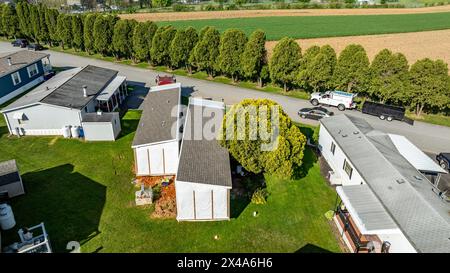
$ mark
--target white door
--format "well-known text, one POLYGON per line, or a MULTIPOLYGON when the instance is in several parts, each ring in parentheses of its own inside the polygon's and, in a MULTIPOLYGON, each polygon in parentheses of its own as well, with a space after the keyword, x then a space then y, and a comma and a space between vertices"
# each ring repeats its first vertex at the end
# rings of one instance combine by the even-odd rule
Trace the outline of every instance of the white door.
POLYGON ((143 148, 136 148, 136 154, 137 174, 142 175, 147 175, 151 174, 149 172, 148 151, 146 147, 141 147, 143 148))
POLYGON ((213 207, 212 202, 212 190, 195 190, 195 215, 197 220, 210 220, 213 218, 212 211, 213 207))

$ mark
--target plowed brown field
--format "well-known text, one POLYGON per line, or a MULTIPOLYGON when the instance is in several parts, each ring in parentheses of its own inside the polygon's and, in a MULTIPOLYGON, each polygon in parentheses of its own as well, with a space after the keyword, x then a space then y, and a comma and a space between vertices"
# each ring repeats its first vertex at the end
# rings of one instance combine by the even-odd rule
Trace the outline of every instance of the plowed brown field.
POLYGON ((283 16, 305 16, 340 15, 369 15, 392 14, 415 14, 422 13, 445 12, 450 12, 450 5, 443 6, 420 8, 383 8, 347 9, 303 9, 281 10, 247 10, 225 11, 209 11, 187 12, 170 12, 122 14, 120 17, 126 19, 134 19, 138 21, 145 21, 149 20, 154 21, 167 21, 186 20, 209 19, 243 18, 252 17, 283 16))

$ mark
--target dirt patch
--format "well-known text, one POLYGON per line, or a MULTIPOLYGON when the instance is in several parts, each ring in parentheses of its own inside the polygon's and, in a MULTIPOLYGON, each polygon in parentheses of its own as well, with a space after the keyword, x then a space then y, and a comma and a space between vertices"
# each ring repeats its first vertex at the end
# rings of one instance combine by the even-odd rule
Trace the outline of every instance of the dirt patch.
POLYGON ((189 20, 212 19, 244 18, 255 17, 280 16, 319 16, 342 15, 370 15, 393 14, 416 14, 423 13, 446 12, 450 12, 450 5, 445 6, 418 8, 392 8, 340 9, 303 9, 281 10, 246 10, 224 11, 208 11, 186 12, 172 12, 150 13, 123 14, 119 16, 124 19, 134 19, 138 21, 145 21, 149 20, 154 21, 166 21, 189 20))
MULTIPOLYGON (((329 44, 335 49, 338 54, 349 44, 361 44, 366 50, 371 61, 374 57, 382 49, 387 48, 395 52, 403 53, 411 64, 420 59, 426 58, 435 59, 441 59, 450 64, 450 30, 440 30, 438 31, 432 31, 408 33, 357 36, 321 38, 307 39, 298 39, 297 41, 301 47, 303 52, 308 48, 314 45, 321 45, 329 44)), ((277 42, 271 41, 266 43, 266 48, 270 54, 277 42)))

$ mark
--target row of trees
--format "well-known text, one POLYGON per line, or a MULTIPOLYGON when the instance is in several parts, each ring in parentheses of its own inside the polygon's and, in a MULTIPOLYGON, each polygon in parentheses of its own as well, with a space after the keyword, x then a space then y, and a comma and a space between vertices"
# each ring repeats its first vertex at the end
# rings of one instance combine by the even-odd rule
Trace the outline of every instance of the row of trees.
POLYGON ((9 38, 20 36, 51 45, 58 44, 65 48, 71 48, 91 54, 96 53, 106 56, 113 56, 118 59, 130 59, 136 62, 148 62, 155 66, 166 66, 172 69, 185 68, 190 74, 194 71, 205 71, 210 78, 220 74, 230 77, 234 82, 242 79, 256 81, 261 86, 267 81, 283 86, 285 92, 293 88, 300 88, 311 92, 332 89, 338 89, 357 93, 382 102, 399 104, 413 108, 419 116, 423 111, 438 111, 450 108, 450 81, 447 64, 440 60, 435 61, 427 59, 419 60, 410 67, 404 55, 392 52, 386 49, 379 52, 371 64, 364 48, 359 45, 348 45, 338 57, 332 46, 313 46, 303 53, 297 42, 290 38, 281 39, 274 48, 270 58, 267 57, 265 32, 257 30, 248 37, 243 31, 236 29, 229 29, 221 33, 215 27, 206 27, 197 32, 195 28, 177 29, 170 25, 159 27, 154 22, 137 22, 133 20, 119 20, 118 16, 93 13, 85 15, 71 15, 60 13, 54 9, 49 9, 42 5, 31 5, 26 2, 19 2, 16 6, 4 4, 0 10, 0 33, 9 38))

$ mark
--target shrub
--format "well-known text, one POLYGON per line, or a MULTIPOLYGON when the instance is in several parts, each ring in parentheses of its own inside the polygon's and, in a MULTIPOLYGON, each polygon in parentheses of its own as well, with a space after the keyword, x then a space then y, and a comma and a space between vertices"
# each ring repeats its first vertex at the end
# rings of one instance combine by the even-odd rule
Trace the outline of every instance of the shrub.
POLYGON ((262 204, 266 204, 267 202, 268 193, 266 189, 260 188, 258 188, 253 194, 251 200, 252 203, 255 204, 259 205, 262 204))
POLYGON ((181 12, 190 11, 194 10, 194 7, 181 4, 175 4, 173 5, 172 6, 172 10, 176 12, 181 12))

